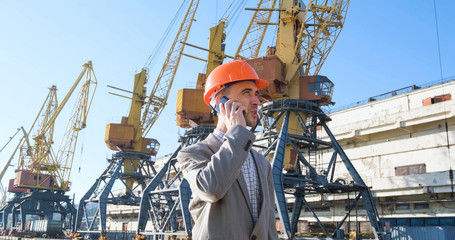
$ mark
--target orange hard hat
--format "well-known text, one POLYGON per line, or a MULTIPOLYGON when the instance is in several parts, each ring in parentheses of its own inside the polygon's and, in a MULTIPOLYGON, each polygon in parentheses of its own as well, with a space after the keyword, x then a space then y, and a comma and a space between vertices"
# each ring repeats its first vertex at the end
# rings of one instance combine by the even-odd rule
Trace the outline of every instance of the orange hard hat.
POLYGON ((210 99, 212 95, 220 90, 227 84, 247 80, 254 80, 258 90, 266 87, 269 85, 267 81, 259 78, 257 74, 253 68, 249 64, 243 60, 234 60, 221 65, 217 67, 212 71, 208 77, 205 85, 204 100, 206 104, 210 105, 210 99))

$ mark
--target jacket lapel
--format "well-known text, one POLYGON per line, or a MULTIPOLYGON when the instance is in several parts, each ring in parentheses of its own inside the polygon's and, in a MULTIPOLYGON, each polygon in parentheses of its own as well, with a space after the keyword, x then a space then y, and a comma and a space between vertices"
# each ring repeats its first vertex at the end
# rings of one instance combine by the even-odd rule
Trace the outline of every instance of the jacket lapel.
MULTIPOLYGON (((237 183, 238 183, 244 197, 244 199, 247 204, 251 217, 253 217, 253 215, 247 187, 246 182, 243 176, 243 173, 240 173, 237 179, 237 183)), ((220 142, 219 141, 213 134, 209 134, 205 140, 203 141, 206 141, 208 146, 211 150, 214 153, 218 152, 221 146, 220 142)))

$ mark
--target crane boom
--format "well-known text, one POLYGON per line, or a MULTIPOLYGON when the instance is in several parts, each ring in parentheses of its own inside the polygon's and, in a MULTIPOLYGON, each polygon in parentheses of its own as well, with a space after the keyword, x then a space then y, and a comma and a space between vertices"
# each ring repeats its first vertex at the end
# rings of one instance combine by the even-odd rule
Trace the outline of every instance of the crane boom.
POLYGON ((23 127, 21 126, 22 127, 18 128, 16 134, 12 137, 9 139, 12 140, 17 133, 22 130, 23 135, 20 139, 18 144, 11 155, 11 156, 6 163, 4 167, 0 173, 0 183, 3 178, 6 171, 10 165, 17 151, 20 147, 24 141, 28 143, 28 140, 25 139, 29 136, 28 135, 23 127))
MULTIPOLYGON (((29 144, 28 139, 25 139, 29 136, 28 135, 23 127, 21 125, 21 127, 17 129, 17 131, 10 139, 7 144, 15 137, 18 132, 22 130, 23 135, 20 139, 16 147, 10 157, 7 161, 2 170, 0 173, 0 196, 1 196, 0 201, 0 208, 4 206, 6 201, 6 191, 2 183, 1 182, 2 181, 5 174, 15 156, 18 149, 20 149, 20 147, 25 141, 28 145, 29 144)), ((3 150, 4 146, 2 149, 3 150)))
POLYGON ((306 10, 298 17, 301 22, 297 40, 294 52, 299 54, 295 54, 295 60, 298 61, 299 67, 304 67, 303 74, 304 76, 313 75, 317 75, 341 31, 343 27, 347 10, 349 5, 349 1, 332 0, 323 5, 322 3, 318 4, 318 1, 310 1, 306 10))
MULTIPOLYGON (((107 160, 111 163, 108 167, 80 200, 73 230, 73 237, 78 238, 83 233, 98 233, 101 239, 106 239, 107 229, 106 225, 108 204, 119 205, 138 205, 147 182, 155 177, 156 171, 153 165, 155 161, 150 158, 157 154, 158 140, 145 137, 165 107, 168 97, 180 60, 184 46, 198 6, 199 0, 192 0, 169 52, 148 99, 146 95, 147 72, 145 68, 135 75, 133 88, 132 95, 130 109, 128 116, 123 118, 120 124, 112 123, 106 125, 105 142, 108 148, 118 152, 112 155, 112 159, 107 160), (117 182, 124 185, 124 193, 117 195, 112 194, 112 188, 117 182), (89 210, 93 213, 88 213, 87 205, 96 202, 96 211, 89 210)), ((138 236, 134 239, 146 239, 138 236)), ((113 89, 122 90, 117 88, 113 89)))
POLYGON ((235 55, 235 59, 250 59, 257 58, 263 40, 267 30, 268 25, 270 21, 276 2, 276 0, 260 0, 257 7, 244 36, 242 39, 237 51, 235 55), (268 11, 261 11, 258 9, 271 9, 268 11))
POLYGON ((51 145, 50 145, 53 141, 53 134, 55 122, 50 123, 51 118, 58 106, 57 95, 57 87, 54 85, 49 88, 49 92, 33 123, 29 130, 26 139, 28 145, 24 148, 23 144, 21 147, 20 156, 17 169, 21 169, 25 167, 26 161, 30 165, 33 161, 33 159, 37 159, 37 156, 46 157, 51 151, 51 145), (35 130, 36 134, 34 138, 35 142, 33 148, 29 142, 29 137, 35 130), (46 126, 47 131, 42 130, 46 126))
MULTIPOLYGON (((146 104, 144 113, 142 117, 141 126, 143 132, 143 136, 147 135, 147 134, 157 119, 167 103, 168 96, 176 73, 187 38, 194 19, 195 14, 198 6, 199 0, 192 0, 179 29, 178 33, 167 56, 159 75, 151 92, 147 103, 146 104)), ((141 135, 136 137, 142 137, 141 135)))
POLYGON ((69 189, 69 181, 78 135, 81 130, 86 127, 87 116, 96 90, 97 82, 96 77, 90 61, 86 69, 87 72, 85 81, 80 91, 72 112, 71 117, 69 122, 57 155, 53 164, 58 166, 56 173, 56 178, 59 188, 64 189, 69 189), (93 90, 89 88, 92 84, 94 84, 93 90), (93 81, 91 77, 93 73, 93 81))

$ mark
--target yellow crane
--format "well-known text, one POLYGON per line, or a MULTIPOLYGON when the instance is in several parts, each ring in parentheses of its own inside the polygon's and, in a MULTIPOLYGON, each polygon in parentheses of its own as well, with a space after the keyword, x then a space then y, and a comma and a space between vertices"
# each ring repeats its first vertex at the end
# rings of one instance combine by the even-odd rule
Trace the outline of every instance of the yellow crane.
POLYGON ((201 73, 198 75, 198 89, 182 89, 178 91, 177 108, 177 114, 181 109, 185 109, 184 115, 177 115, 177 124, 184 127, 192 121, 191 117, 195 117, 197 122, 205 125, 199 126, 190 133, 186 131, 184 136, 179 137, 180 146, 167 160, 143 190, 143 194, 141 198, 137 226, 137 234, 135 240, 143 239, 147 236, 153 236, 158 239, 167 236, 172 238, 185 236, 188 240, 192 237, 191 221, 191 217, 188 211, 188 205, 191 191, 187 182, 183 180, 180 173, 175 165, 176 161, 176 156, 180 149, 191 143, 197 142, 202 139, 212 131, 214 127, 211 126, 214 122, 209 113, 203 110, 208 107, 205 104, 197 106, 190 100, 198 100, 202 98, 203 90, 200 84, 203 84, 207 73, 209 73, 217 66, 221 64, 224 58, 224 45, 225 33, 224 31, 225 21, 220 21, 220 23, 210 29, 209 46, 209 50, 187 43, 185 45, 208 51, 208 58, 206 60, 183 53, 183 55, 207 62, 206 74, 201 73), (179 231, 178 220, 181 216, 185 228, 185 232, 179 231), (190 115, 192 110, 198 115, 190 115), (152 228, 146 226, 150 224, 152 228))
MULTIPOLYGON (((234 58, 246 60, 257 72, 260 78, 270 81, 269 87, 260 91, 260 95, 265 104, 262 108, 262 131, 269 144, 264 150, 266 155, 272 162, 278 212, 284 236, 293 239, 303 204, 314 214, 325 235, 329 237, 342 233, 338 225, 335 233, 331 234, 324 228, 309 204, 305 200, 304 195, 358 191, 357 202, 361 196, 376 237, 381 237, 383 232, 371 193, 328 128, 325 122, 330 120, 319 107, 332 104, 333 83, 326 77, 317 75, 341 31, 349 4, 349 0, 310 0, 304 1, 282 0, 276 8, 276 0, 260 0, 256 8, 246 8, 255 11, 236 53, 234 58), (336 159, 340 159, 349 173, 354 186, 343 185, 333 179, 336 159), (271 25, 278 27, 274 46, 268 47, 266 57, 257 58, 267 29, 271 25), (333 147, 333 157, 328 163, 317 158, 317 151, 333 147), (332 143, 321 142, 317 138, 317 132, 322 129, 326 131, 332 143), (290 218, 288 211, 288 206, 285 195, 294 195, 293 212, 290 218), (272 23, 271 16, 273 12, 278 12, 278 21, 272 23)), ((198 90, 183 90, 190 93, 177 107, 177 114, 188 121, 178 121, 178 126, 191 127, 204 124, 202 118, 209 110, 195 112, 193 106, 203 105, 202 97, 194 95, 203 93, 203 85, 205 78, 198 77, 198 90), (186 99, 192 104, 184 103, 186 99)))
MULTIPOLYGON (((57 104, 56 87, 52 87, 45 103, 39 112, 44 111, 44 116, 37 134, 33 137, 34 143, 33 147, 26 147, 21 150, 14 186, 20 188, 24 188, 43 189, 55 191, 69 191, 69 180, 78 134, 86 125, 87 115, 91 105, 96 87, 97 82, 93 71, 92 62, 90 61, 83 65, 84 68, 60 104, 57 104), (57 154, 55 155, 52 149, 54 127, 57 118, 73 93, 81 81, 85 74, 85 80, 78 95, 69 121, 57 154), (90 85, 95 85, 92 89, 90 85)), ((29 133, 31 132, 41 113, 35 120, 29 133)))
POLYGON ((199 73, 195 89, 186 88, 184 89, 180 89, 177 94, 176 115, 176 122, 177 126, 184 128, 194 127, 199 125, 208 126, 214 126, 216 122, 216 118, 210 113, 211 109, 200 100, 203 98, 204 89, 206 78, 214 68, 222 64, 225 57, 230 57, 224 53, 225 46, 224 42, 226 37, 225 28, 227 23, 226 20, 222 20, 214 27, 210 28, 209 41, 209 45, 207 49, 187 43, 188 46, 203 50, 208 52, 207 60, 184 53, 182 55, 206 62, 207 63, 206 72, 204 73, 199 73))
POLYGON ((267 31, 268 26, 269 26, 273 11, 261 11, 258 9, 268 9, 273 10, 276 4, 276 0, 260 0, 256 8, 245 33, 238 47, 237 51, 235 55, 235 59, 242 59, 244 60, 257 58, 267 31))
POLYGON ((153 178, 156 173, 154 162, 151 157, 157 154, 159 144, 157 140, 146 136, 160 115, 166 105, 169 94, 178 68, 182 53, 198 7, 199 0, 191 0, 187 9, 178 31, 152 89, 148 96, 146 95, 147 71, 144 67, 134 78, 133 92, 110 86, 111 88, 132 94, 132 97, 114 94, 131 100, 130 110, 128 116, 122 118, 121 123, 112 123, 106 125, 105 142, 108 148, 117 152, 108 160, 110 164, 92 186, 81 199, 77 213, 76 224, 73 230, 73 239, 81 238, 81 234, 99 234, 99 239, 106 239, 106 214, 107 204, 118 205, 139 205, 140 197, 149 180, 153 178), (118 179, 125 188, 125 192, 120 194, 113 194, 111 190, 118 179), (96 214, 88 214, 86 206, 90 203, 97 203, 96 214))
POLYGON ((9 188, 9 192, 15 193, 14 198, 5 205, 1 210, 3 229, 17 225, 16 221, 20 219, 20 229, 25 230, 26 216, 31 215, 39 216, 41 220, 52 220, 54 214, 59 214, 61 222, 66 221, 69 214, 73 218, 76 211, 69 198, 65 193, 70 190, 70 174, 79 131, 86 127, 87 116, 92 102, 97 83, 91 61, 83 65, 84 68, 59 105, 57 99, 56 86, 52 86, 38 114, 25 138, 26 145, 22 145, 17 169, 15 171, 15 178, 9 188), (54 140, 54 129, 57 118, 82 80, 85 74, 85 79, 79 92, 65 132, 57 154, 55 154, 52 147, 54 140), (30 134, 37 134, 33 137, 34 145, 29 144, 30 134), (7 221, 12 221, 11 225, 7 221))
MULTIPOLYGON (((135 75, 134 83, 132 100, 128 117, 123 117, 121 124, 107 124, 106 131, 105 141, 109 149, 119 151, 129 151, 146 153, 155 156, 158 150, 159 144, 157 140, 145 137, 148 133, 160 115, 167 103, 168 98, 181 57, 188 35, 192 25, 199 1, 193 0, 191 2, 165 60, 149 96, 145 95, 146 89, 145 85, 147 82, 147 71, 145 68, 139 73, 135 75)), ((133 173, 138 166, 140 160, 132 160, 124 165, 125 173, 133 173)), ((131 189, 134 182, 134 179, 126 179, 128 185, 131 189)))
MULTIPOLYGON (((252 8, 248 10, 268 12, 273 11, 279 12, 278 22, 262 22, 262 24, 278 25, 275 47, 268 48, 266 57, 247 60, 256 70, 261 78, 269 81, 270 87, 261 91, 262 98, 271 101, 263 104, 261 111, 263 116, 262 121, 263 133, 269 144, 264 153, 272 162, 277 208, 284 236, 292 239, 297 229, 297 224, 303 206, 314 215, 315 219, 327 237, 338 237, 343 235, 343 231, 340 227, 351 211, 352 207, 332 233, 325 228, 310 204, 305 200, 305 196, 321 194, 348 193, 353 192, 357 194, 356 203, 361 197, 376 238, 383 238, 384 231, 370 191, 325 123, 330 120, 319 107, 332 104, 333 83, 326 77, 317 75, 344 25, 345 17, 349 4, 349 0, 340 0, 322 1, 314 0, 304 1, 282 0, 277 8, 252 8), (350 176, 344 180, 336 179, 335 165, 338 160, 350 176), (328 161, 317 157, 319 153, 331 149, 332 156, 328 161), (320 141, 316 136, 324 130, 331 142, 320 141), (288 211, 289 206, 285 196, 294 198, 292 216, 288 211), (351 185, 345 184, 351 181, 351 185)), ((244 39, 253 34, 248 31, 244 39)))

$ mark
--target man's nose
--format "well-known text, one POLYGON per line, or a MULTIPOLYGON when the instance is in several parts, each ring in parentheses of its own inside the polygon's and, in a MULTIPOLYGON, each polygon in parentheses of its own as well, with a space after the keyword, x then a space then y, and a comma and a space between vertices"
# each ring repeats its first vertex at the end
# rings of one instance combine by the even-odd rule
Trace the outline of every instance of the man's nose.
POLYGON ((258 105, 260 105, 261 104, 259 100, 258 96, 254 95, 251 100, 251 104, 258 105))

